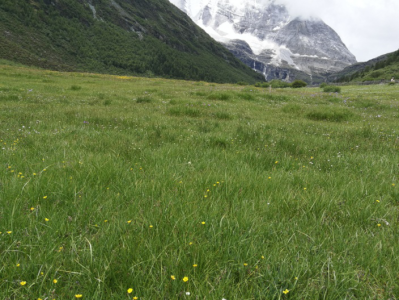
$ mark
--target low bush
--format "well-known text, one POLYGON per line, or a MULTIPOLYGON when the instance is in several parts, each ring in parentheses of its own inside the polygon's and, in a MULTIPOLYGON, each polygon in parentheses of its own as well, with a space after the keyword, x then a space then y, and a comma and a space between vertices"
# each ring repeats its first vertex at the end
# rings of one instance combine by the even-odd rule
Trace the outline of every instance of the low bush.
POLYGON ((329 85, 327 84, 329 83, 324 82, 320 84, 319 86, 320 88, 324 88, 329 85))
POLYGON ((291 86, 293 87, 291 88, 299 88, 306 87, 307 85, 307 83, 301 80, 294 80, 296 81, 292 82, 291 86))
POLYGON ((263 88, 267 88, 271 85, 267 82, 258 82, 253 86, 263 88))
POLYGON ((82 87, 77 85, 72 85, 70 89, 74 91, 82 90, 81 89, 82 87))
POLYGON ((290 83, 279 80, 273 80, 269 82, 271 83, 270 84, 272 88, 287 88, 291 87, 291 84, 290 83))
POLYGON ((325 86, 323 89, 324 92, 328 93, 332 92, 333 93, 339 93, 341 92, 341 88, 336 86, 325 86))

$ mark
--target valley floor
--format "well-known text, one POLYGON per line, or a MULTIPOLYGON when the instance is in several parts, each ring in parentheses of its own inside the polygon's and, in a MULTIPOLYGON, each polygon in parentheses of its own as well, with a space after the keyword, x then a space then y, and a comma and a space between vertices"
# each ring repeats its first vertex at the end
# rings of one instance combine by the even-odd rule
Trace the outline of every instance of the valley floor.
POLYGON ((196 82, 74 73, 61 73, 0 64, 0 299, 352 299, 396 299, 399 294, 399 242, 398 238, 399 212, 399 86, 344 86, 340 94, 323 93, 319 88, 287 89, 263 89, 252 86, 224 85, 196 82))

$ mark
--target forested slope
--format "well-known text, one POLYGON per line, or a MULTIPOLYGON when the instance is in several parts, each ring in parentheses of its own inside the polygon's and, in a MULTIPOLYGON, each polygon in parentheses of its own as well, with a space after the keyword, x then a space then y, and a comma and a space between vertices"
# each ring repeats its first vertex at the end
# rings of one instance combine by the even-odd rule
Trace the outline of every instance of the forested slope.
POLYGON ((57 70, 98 72, 115 74, 155 76, 193 80, 203 80, 216 82, 259 81, 264 78, 244 65, 222 46, 209 37, 204 31, 197 26, 181 11, 165 0, 25 0, 1 0, 0 5, 0 58, 16 61, 24 64, 57 70))

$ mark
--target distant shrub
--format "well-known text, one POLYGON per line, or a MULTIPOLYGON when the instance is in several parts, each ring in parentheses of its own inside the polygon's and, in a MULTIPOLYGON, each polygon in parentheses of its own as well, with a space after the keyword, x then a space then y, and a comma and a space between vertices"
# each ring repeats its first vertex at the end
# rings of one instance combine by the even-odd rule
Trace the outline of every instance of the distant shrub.
POLYGON ((237 81, 237 85, 243 86, 250 85, 248 83, 243 81, 239 81, 238 83, 237 81))
POLYGON ((324 88, 329 85, 325 82, 321 83, 319 86, 320 88, 324 88))
POLYGON ((388 85, 395 85, 397 83, 395 82, 389 82, 388 85))
POLYGON ((254 86, 256 87, 267 88, 271 85, 267 82, 257 82, 254 86))
POLYGON ((335 93, 339 93, 341 92, 341 88, 336 86, 325 86, 323 90, 324 92, 328 93, 330 92, 335 93))
POLYGON ((112 102, 112 101, 108 99, 104 101, 103 104, 105 106, 109 106, 112 102))
POLYGON ((291 87, 291 84, 290 83, 279 80, 273 80, 269 82, 271 83, 270 84, 272 88, 287 88, 291 87))
POLYGON ((74 91, 77 91, 82 89, 82 87, 77 85, 72 85, 70 89, 74 91))
POLYGON ((293 87, 291 88, 299 88, 306 87, 307 85, 307 83, 301 80, 294 80, 296 81, 292 82, 291 86, 293 87))

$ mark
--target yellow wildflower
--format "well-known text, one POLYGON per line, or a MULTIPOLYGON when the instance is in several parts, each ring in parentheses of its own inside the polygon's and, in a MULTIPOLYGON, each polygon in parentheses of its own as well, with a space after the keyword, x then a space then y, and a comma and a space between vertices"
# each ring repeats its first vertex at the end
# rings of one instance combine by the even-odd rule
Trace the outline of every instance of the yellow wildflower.
POLYGON ((26 285, 26 281, 21 281, 20 284, 22 286, 26 285))
POLYGON ((174 275, 171 275, 171 279, 174 280, 176 279, 174 275))
POLYGON ((289 290, 287 289, 283 291, 284 294, 288 294, 289 292, 289 290))
POLYGON ((187 276, 182 279, 184 282, 187 282, 189 279, 187 276))
POLYGON ((131 289, 130 287, 127 291, 128 294, 131 294, 133 291, 132 287, 131 289))

